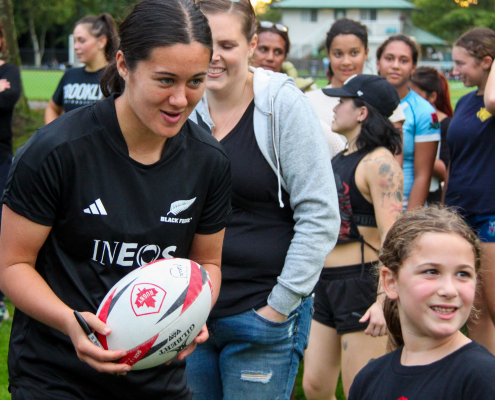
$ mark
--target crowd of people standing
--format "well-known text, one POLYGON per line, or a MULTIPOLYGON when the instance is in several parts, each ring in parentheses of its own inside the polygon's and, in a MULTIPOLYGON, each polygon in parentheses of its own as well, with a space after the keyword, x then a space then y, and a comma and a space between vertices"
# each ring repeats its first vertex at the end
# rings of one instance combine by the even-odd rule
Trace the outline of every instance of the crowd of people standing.
MULTIPOLYGON (((386 399, 493 398, 495 391, 495 292, 495 185, 491 175, 495 104, 495 30, 474 27, 453 44, 454 75, 474 91, 462 97, 452 110, 447 79, 434 68, 418 67, 420 53, 416 42, 402 34, 391 36, 376 49, 376 75, 362 74, 369 53, 367 27, 346 17, 336 21, 327 33, 326 48, 330 62, 327 87, 315 90, 313 81, 301 78, 287 59, 290 49, 289 28, 280 23, 257 21, 250 0, 142 0, 117 27, 110 14, 83 17, 74 27, 75 51, 84 67, 66 71, 45 111, 45 125, 12 157, 12 112, 20 93, 19 69, 0 60, 0 182, 3 206, 0 241, 0 288, 16 306, 9 351, 9 376, 12 399, 39 398, 88 399, 148 397, 205 400, 290 399, 300 362, 305 358, 303 386, 307 400, 332 399, 340 375, 347 399, 386 399), (128 365, 115 363, 127 353, 96 348, 88 339, 71 314, 78 309, 92 329, 105 336, 112 330, 93 314, 109 289, 130 270, 112 262, 108 265, 95 262, 91 247, 94 240, 116 243, 153 243, 165 249, 173 244, 172 256, 194 259, 208 271, 213 287, 213 305, 208 321, 196 339, 172 363, 144 371, 131 371, 128 365), (159 221, 157 212, 178 199, 194 199, 194 221, 181 229, 159 221), (107 219, 80 212, 97 199, 105 204, 107 219), (84 85, 85 98, 74 99, 84 85), (459 331, 467 323, 467 336, 459 331)), ((5 55, 4 31, 0 24, 0 50, 5 55)))

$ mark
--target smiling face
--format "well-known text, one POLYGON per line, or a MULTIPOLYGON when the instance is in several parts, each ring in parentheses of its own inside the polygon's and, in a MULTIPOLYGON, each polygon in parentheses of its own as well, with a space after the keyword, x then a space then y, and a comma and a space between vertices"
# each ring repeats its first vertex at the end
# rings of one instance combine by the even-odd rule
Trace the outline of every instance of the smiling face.
POLYGON ((466 87, 482 86, 486 82, 487 76, 487 72, 482 63, 477 59, 469 54, 469 53, 464 47, 455 46, 452 53, 452 57, 454 64, 453 75, 458 76, 466 87))
POLYGON ((389 43, 384 50, 379 60, 377 60, 377 68, 379 75, 385 78, 398 90, 408 85, 410 78, 416 67, 413 64, 412 51, 408 44, 400 40, 396 40, 389 43))
POLYGON ((404 338, 411 337, 419 338, 424 337, 439 339, 448 338, 458 332, 469 316, 474 299, 476 286, 475 257, 471 245, 459 235, 451 233, 424 233, 418 239, 410 256, 404 260, 397 276, 393 276, 389 270, 385 268, 382 273, 386 295, 391 299, 397 299, 398 303, 401 326, 404 338))
POLYGON ((191 44, 178 44, 168 47, 160 47, 153 49, 148 60, 138 62, 133 71, 127 69, 122 52, 117 53, 117 66, 120 74, 125 81, 124 99, 132 114, 128 117, 133 128, 145 133, 152 133, 164 138, 170 138, 177 134, 203 95, 206 83, 206 76, 211 52, 204 46, 196 41, 191 44))
POLYGON ((276 72, 281 72, 282 64, 285 60, 286 56, 285 51, 285 46, 286 44, 283 38, 279 34, 268 31, 266 31, 259 34, 258 39, 258 43, 254 53, 253 63, 255 67, 259 67, 276 72))
POLYGON ((246 82, 248 74, 248 66, 249 56, 253 53, 256 46, 257 39, 256 35, 249 44, 241 29, 242 23, 241 18, 233 14, 208 14, 207 16, 212 33, 213 43, 213 55, 208 72, 207 86, 208 90, 219 92, 222 91, 228 92, 237 84, 246 82))
POLYGON ((356 35, 350 34, 339 34, 333 39, 329 50, 330 65, 334 74, 334 79, 340 83, 341 87, 347 79, 356 74, 362 74, 362 72, 368 52, 361 40, 356 35))
POLYGON ((106 44, 107 39, 104 35, 99 38, 96 38, 90 33, 88 24, 80 24, 75 27, 73 34, 74 40, 74 49, 77 56, 80 62, 86 64, 90 64, 98 57, 99 53, 104 53, 104 49, 106 44))

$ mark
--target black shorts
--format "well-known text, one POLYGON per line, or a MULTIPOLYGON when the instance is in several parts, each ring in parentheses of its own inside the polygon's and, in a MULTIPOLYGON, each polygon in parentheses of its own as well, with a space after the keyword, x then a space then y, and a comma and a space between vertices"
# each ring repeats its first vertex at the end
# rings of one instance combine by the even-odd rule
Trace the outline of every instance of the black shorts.
POLYGON ((315 295, 314 304, 315 313, 313 319, 325 325, 336 329, 338 334, 342 334, 363 331, 368 327, 368 321, 360 324, 359 320, 371 305, 376 301, 377 293, 377 286, 378 278, 375 273, 375 263, 367 263, 362 266, 362 264, 342 267, 331 267, 323 268, 320 277, 314 291, 315 295))

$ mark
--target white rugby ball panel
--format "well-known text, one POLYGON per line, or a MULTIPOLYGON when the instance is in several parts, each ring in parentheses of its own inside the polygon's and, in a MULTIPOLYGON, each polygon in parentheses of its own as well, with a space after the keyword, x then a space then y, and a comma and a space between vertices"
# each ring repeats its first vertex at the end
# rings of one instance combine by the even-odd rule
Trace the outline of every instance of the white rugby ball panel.
POLYGON ((97 312, 97 316, 113 329, 109 336, 97 335, 104 348, 113 350, 122 349, 128 352, 127 356, 119 361, 131 365, 133 369, 143 369, 161 364, 173 358, 184 348, 193 341, 206 321, 211 307, 212 295, 212 287, 206 271, 195 262, 184 259, 162 259, 151 263, 133 271, 120 280, 106 295, 97 312))
MULTIPOLYGON (((192 323, 188 313, 182 315, 167 328, 166 328, 155 338, 152 346, 147 348, 145 352, 138 348, 132 355, 130 351, 127 356, 119 361, 119 363, 125 363, 132 366, 132 370, 137 370, 150 368, 170 360, 176 356, 190 344, 197 336, 206 321, 206 317, 198 323, 192 323)), ((208 300, 209 293, 205 290, 200 295, 197 301, 192 304, 190 309, 194 314, 203 315, 208 315, 211 304, 208 300)))

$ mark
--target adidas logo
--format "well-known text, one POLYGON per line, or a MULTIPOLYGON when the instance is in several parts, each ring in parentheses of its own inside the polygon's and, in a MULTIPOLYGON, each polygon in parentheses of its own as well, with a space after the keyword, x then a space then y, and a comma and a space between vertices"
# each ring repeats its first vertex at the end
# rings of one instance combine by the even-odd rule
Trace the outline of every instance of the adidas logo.
POLYGON ((89 206, 89 208, 84 209, 83 212, 87 214, 102 215, 107 215, 106 209, 105 208, 102 203, 100 198, 98 198, 94 203, 89 206))

